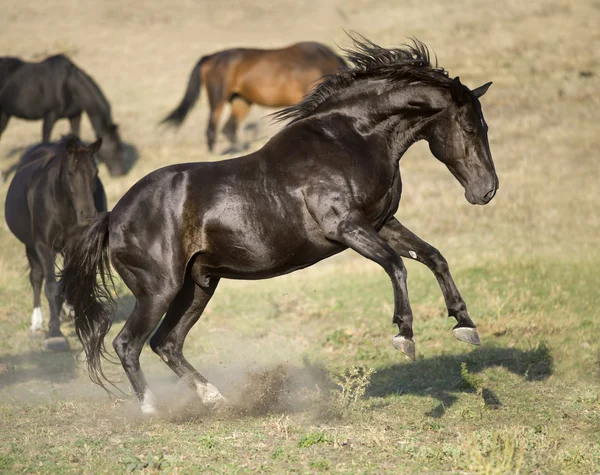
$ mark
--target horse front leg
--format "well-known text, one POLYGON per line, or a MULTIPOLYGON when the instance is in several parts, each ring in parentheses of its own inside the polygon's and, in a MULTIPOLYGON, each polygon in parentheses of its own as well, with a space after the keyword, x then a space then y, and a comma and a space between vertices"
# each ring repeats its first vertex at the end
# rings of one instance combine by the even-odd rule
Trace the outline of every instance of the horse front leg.
POLYGON ((60 329, 60 314, 64 300, 62 296, 56 279, 54 263, 56 254, 50 247, 42 243, 38 243, 34 248, 42 265, 45 283, 45 293, 49 304, 50 310, 49 331, 46 339, 44 345, 48 350, 61 351, 65 351, 69 349, 69 345, 67 340, 62 333, 60 329))
POLYGON ((382 238, 400 255, 423 263, 433 272, 440 286, 448 311, 448 316, 456 318, 457 324, 453 329, 454 336, 458 339, 472 344, 479 345, 480 341, 475 325, 468 314, 466 305, 450 273, 448 264, 446 260, 437 249, 421 239, 401 224, 396 218, 392 218, 380 231, 382 238))
POLYGON ((70 117, 69 117, 71 132, 71 134, 80 137, 81 122, 82 114, 80 111, 79 113, 75 114, 70 117))
POLYGON ((43 120, 42 133, 42 142, 50 142, 51 132, 53 127, 56 121, 56 115, 53 111, 45 115, 43 120))
MULTIPOLYGON (((393 323, 398 325, 399 333, 392 340, 394 347, 400 350, 410 358, 415 360, 415 346, 412 327, 413 315, 409 300, 406 282, 406 269, 400 257, 377 232, 362 213, 352 212, 345 219, 332 218, 322 223, 324 233, 327 238, 338 242, 356 251, 364 257, 377 263, 385 270, 392 282, 394 297, 394 308, 393 323)), ((330 213, 332 217, 340 213, 330 213)))

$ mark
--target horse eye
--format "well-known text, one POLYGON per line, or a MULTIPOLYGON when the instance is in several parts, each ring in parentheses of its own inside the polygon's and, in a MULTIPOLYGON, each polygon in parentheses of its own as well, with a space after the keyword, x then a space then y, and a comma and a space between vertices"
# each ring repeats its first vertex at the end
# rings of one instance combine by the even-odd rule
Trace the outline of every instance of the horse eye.
POLYGON ((475 137, 477 134, 477 130, 475 129, 464 129, 464 133, 469 137, 475 137))

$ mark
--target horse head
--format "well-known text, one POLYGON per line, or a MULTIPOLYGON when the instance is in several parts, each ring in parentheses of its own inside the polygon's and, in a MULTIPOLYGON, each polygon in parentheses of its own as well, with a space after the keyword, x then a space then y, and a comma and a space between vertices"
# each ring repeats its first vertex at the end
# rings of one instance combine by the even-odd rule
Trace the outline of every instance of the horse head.
POLYGON ((72 137, 67 140, 66 145, 66 149, 67 153, 62 173, 64 185, 69 195, 70 200, 76 213, 78 224, 88 224, 97 213, 94 200, 94 193, 97 180, 98 168, 94 155, 100 148, 103 141, 100 139, 88 146, 85 145, 77 139, 72 137))
POLYGON ((456 77, 452 82, 450 89, 450 101, 448 106, 441 112, 437 116, 429 131, 428 140, 431 151, 436 158, 443 162, 464 188, 466 199, 472 204, 485 205, 494 197, 499 187, 499 183, 492 158, 488 140, 488 128, 482 113, 479 98, 485 94, 491 82, 471 91, 456 77))

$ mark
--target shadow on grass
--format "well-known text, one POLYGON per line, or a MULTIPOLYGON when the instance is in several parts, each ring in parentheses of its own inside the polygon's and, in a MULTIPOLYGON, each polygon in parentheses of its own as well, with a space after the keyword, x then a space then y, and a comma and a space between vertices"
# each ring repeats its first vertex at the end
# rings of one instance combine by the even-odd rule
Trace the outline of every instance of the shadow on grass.
POLYGON ((53 382, 57 383, 69 381, 77 377, 77 363, 76 359, 79 351, 55 352, 32 351, 32 352, 15 355, 6 355, 0 356, 0 389, 16 384, 34 380, 44 382, 53 382))
MULTIPOLYGON (((408 394, 425 397, 430 396, 438 400, 439 404, 425 415, 438 418, 457 401, 458 397, 455 393, 472 393, 477 391, 476 384, 471 383, 468 379, 488 368, 495 367, 502 367, 528 381, 546 380, 553 373, 553 358, 547 346, 541 345, 533 350, 523 350, 511 348, 483 347, 478 348, 469 353, 460 355, 443 355, 406 364, 398 364, 378 369, 372 377, 367 396, 382 397, 393 394, 408 394), (462 363, 465 363, 468 375, 461 373, 462 363)), ((481 386, 480 391, 485 404, 491 407, 497 407, 502 404, 499 398, 489 388, 481 386)))

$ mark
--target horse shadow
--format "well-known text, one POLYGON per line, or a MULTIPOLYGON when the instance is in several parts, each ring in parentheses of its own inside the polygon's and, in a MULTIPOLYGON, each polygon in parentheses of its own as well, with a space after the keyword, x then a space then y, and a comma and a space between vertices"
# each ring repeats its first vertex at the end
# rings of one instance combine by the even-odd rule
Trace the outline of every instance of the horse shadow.
POLYGON ((51 352, 35 351, 14 355, 6 355, 0 356, 0 390, 12 385, 32 381, 37 381, 59 383, 71 381, 77 377, 77 356, 80 351, 74 350, 64 352, 51 352))
POLYGON ((480 347, 466 354, 458 355, 442 355, 413 362, 409 364, 396 364, 379 369, 371 376, 371 382, 366 394, 367 397, 383 397, 393 394, 408 394, 425 397, 432 397, 440 403, 424 415, 439 419, 458 399, 457 393, 469 393, 480 392, 486 407, 497 408, 502 405, 502 401, 485 383, 483 378, 477 374, 489 368, 501 367, 516 375, 523 377, 525 381, 538 381, 547 379, 553 372, 553 358, 548 347, 543 344, 533 350, 523 350, 512 348, 490 347, 480 347))
MULTIPOLYGON (((139 150, 134 144, 123 141, 122 140, 124 168, 124 175, 127 175, 134 167, 140 157, 139 150)), ((40 142, 35 142, 27 145, 12 147, 5 156, 5 159, 11 159, 15 157, 20 158, 27 150, 40 144, 40 142)), ((15 173, 19 165, 19 160, 16 161, 3 170, 0 169, 0 174, 3 178, 3 181, 7 181, 9 177, 15 173)), ((84 144, 89 145, 90 142, 85 141, 84 144)))

